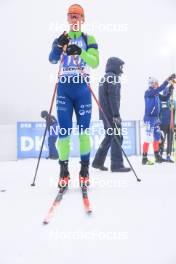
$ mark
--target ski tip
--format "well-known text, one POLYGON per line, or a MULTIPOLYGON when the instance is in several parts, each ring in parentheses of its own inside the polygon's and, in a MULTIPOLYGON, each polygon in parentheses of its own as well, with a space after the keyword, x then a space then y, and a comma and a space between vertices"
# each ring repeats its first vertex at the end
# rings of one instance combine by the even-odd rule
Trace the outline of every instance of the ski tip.
POLYGON ((45 220, 43 221, 43 225, 48 225, 49 223, 49 221, 45 220))
POLYGON ((7 192, 5 191, 7 190, 4 189, 0 190, 0 192, 7 192))
POLYGON ((141 182, 141 179, 138 178, 137 181, 140 182, 141 182))
POLYGON ((88 215, 92 214, 92 209, 88 208, 87 210, 86 208, 86 212, 88 215))

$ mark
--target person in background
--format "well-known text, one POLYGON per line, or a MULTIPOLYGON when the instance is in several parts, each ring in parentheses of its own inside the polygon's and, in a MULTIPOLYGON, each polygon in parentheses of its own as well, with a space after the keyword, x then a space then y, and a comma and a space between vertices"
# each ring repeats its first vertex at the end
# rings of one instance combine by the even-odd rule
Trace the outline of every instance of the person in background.
POLYGON ((165 161, 173 163, 174 162, 171 158, 172 150, 173 139, 174 129, 174 118, 172 121, 171 116, 171 108, 174 107, 171 98, 173 94, 174 85, 173 87, 172 83, 170 86, 166 88, 163 92, 163 95, 160 95, 161 108, 160 117, 161 124, 160 127, 163 134, 161 138, 161 142, 159 146, 160 155, 162 156, 164 151, 164 147, 166 139, 167 139, 167 145, 166 154, 167 156, 165 161), (173 122, 173 124, 170 123, 173 122))
POLYGON ((106 72, 99 85, 99 101, 101 105, 108 120, 108 124, 105 118, 100 110, 100 118, 103 122, 105 131, 105 137, 102 142, 96 154, 91 167, 105 171, 108 170, 104 165, 105 160, 109 149, 111 150, 111 172, 129 172, 131 169, 124 166, 122 151, 120 147, 117 143, 113 134, 108 132, 110 128, 116 129, 117 127, 120 133, 116 133, 119 141, 122 146, 123 138, 121 131, 122 125, 121 127, 120 106, 120 95, 121 85, 119 80, 119 76, 123 73, 122 67, 123 69, 124 62, 120 59, 116 57, 112 57, 108 59, 106 66, 106 72))
POLYGON ((53 132, 57 130, 55 129, 58 124, 57 120, 54 116, 49 114, 48 111, 45 110, 41 112, 41 116, 44 120, 45 119, 48 132, 48 141, 49 157, 48 155, 47 159, 58 159, 58 153, 55 145, 57 140, 57 134, 53 132), (53 130, 50 128, 53 127, 53 130))
POLYGON ((155 160, 157 163, 161 163, 165 161, 162 157, 159 152, 159 143, 161 139, 160 122, 159 116, 160 112, 160 93, 165 90, 169 83, 171 81, 175 79, 175 74, 172 74, 170 77, 165 80, 161 86, 160 87, 158 81, 155 77, 150 77, 148 82, 149 86, 145 93, 144 100, 145 98, 145 109, 144 120, 146 131, 145 130, 146 136, 146 138, 144 143, 143 144, 143 149, 142 164, 145 165, 153 165, 154 163, 148 159, 147 154, 148 156, 148 151, 150 143, 153 143, 153 145, 155 160))

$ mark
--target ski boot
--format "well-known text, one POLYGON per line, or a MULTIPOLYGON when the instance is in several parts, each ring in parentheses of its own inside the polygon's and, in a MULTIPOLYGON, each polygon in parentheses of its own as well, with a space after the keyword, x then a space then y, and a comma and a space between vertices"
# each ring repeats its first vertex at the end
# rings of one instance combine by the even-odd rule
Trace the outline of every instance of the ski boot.
POLYGON ((67 188, 68 186, 69 180, 70 180, 68 168, 68 160, 64 161, 59 161, 60 167, 60 175, 58 185, 59 188, 67 188))
POLYGON ((171 159, 170 155, 167 155, 166 162, 173 163, 175 162, 171 159))
POLYGON ((89 161, 83 161, 79 162, 81 163, 81 168, 79 173, 79 177, 80 187, 88 187, 90 185, 89 178, 89 161))
POLYGON ((95 164, 97 163, 93 162, 92 165, 93 168, 98 169, 104 171, 108 171, 108 168, 103 165, 95 164))
POLYGON ((123 173, 127 172, 130 172, 131 170, 131 168, 122 166, 120 167, 112 168, 111 166, 111 172, 125 172, 123 173))
POLYGON ((156 151, 154 152, 155 158, 155 162, 157 163, 161 163, 166 161, 166 160, 162 158, 162 156, 158 153, 160 152, 156 151))
POLYGON ((154 165, 154 162, 150 160, 149 161, 146 154, 143 154, 142 163, 142 165, 154 165))

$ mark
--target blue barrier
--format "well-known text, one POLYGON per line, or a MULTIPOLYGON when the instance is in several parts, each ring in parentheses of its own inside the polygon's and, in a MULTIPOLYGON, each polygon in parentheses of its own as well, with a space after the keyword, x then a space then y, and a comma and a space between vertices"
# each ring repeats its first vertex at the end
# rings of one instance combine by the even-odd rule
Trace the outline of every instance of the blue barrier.
MULTIPOLYGON (((34 158, 38 157, 45 127, 45 122, 17 122, 17 158, 34 158)), ((136 121, 126 121, 122 123, 124 140, 123 145, 124 150, 126 151, 127 155, 136 155, 136 121)), ((91 137, 91 145, 92 147, 91 152, 91 156, 94 156, 100 144, 104 137, 103 132, 104 131, 102 121, 98 121, 96 122, 92 122, 90 127, 91 137)), ((79 141, 77 135, 71 135, 71 151, 70 156, 75 157, 79 157, 79 141)), ((48 135, 45 141, 43 150, 42 157, 46 157, 48 154, 48 147, 47 143, 48 135)), ((76 123, 74 123, 73 126, 74 130, 76 127, 76 123)))

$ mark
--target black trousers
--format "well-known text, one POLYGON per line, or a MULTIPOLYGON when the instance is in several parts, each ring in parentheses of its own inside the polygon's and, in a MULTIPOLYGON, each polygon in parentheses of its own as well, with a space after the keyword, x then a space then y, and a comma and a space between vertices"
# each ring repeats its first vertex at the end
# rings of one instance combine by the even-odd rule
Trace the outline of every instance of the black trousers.
POLYGON ((164 150, 164 145, 167 138, 167 147, 166 151, 167 155, 171 155, 172 151, 173 137, 173 132, 171 128, 170 130, 170 125, 162 125, 160 126, 161 130, 162 132, 163 130, 164 135, 161 139, 161 142, 159 146, 160 151, 161 155, 163 154, 164 150))
MULTIPOLYGON (((99 147, 99 148, 96 153, 95 157, 93 161, 93 164, 100 166, 104 165, 105 160, 107 156, 109 150, 110 148, 111 165, 111 169, 116 169, 122 167, 123 167, 123 156, 122 151, 120 147, 115 140, 114 135, 108 135, 107 130, 104 138, 99 147)), ((119 135, 117 136, 120 143, 122 146, 123 141, 123 137, 119 135)))

